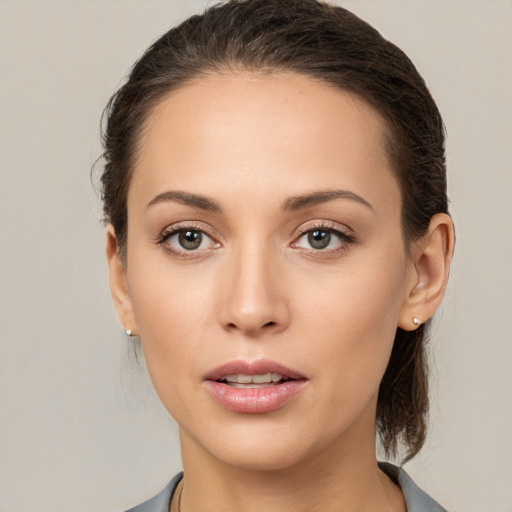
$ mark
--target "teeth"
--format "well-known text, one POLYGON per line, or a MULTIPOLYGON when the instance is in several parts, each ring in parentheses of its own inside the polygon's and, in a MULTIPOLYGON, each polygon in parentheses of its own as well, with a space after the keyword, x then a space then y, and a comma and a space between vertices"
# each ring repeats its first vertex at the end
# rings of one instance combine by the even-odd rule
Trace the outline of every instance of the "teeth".
POLYGON ((256 375, 246 375, 242 374, 228 375, 221 380, 225 380, 230 383, 247 384, 264 384, 274 382, 278 382, 284 379, 288 380, 281 375, 273 373, 266 373, 268 374, 256 375))
POLYGON ((268 383, 272 382, 272 378, 271 374, 267 374, 263 375, 256 375, 252 376, 252 382, 256 384, 267 383, 268 383))

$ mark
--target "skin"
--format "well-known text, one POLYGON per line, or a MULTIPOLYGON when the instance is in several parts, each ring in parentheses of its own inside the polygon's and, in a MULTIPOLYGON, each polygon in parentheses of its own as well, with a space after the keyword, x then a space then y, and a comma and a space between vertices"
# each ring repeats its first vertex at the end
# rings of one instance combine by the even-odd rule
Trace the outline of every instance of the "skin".
POLYGON ((113 227, 106 229, 112 295, 122 324, 140 336, 149 373, 162 402, 179 425, 185 476, 181 512, 206 511, 406 511, 401 491, 377 468, 375 452, 375 416, 378 388, 389 358, 397 326, 414 330, 413 316, 425 320, 434 313, 443 296, 453 244, 451 220, 445 214, 433 217, 428 234, 407 249, 401 231, 401 194, 384 149, 386 126, 376 111, 355 96, 306 77, 289 73, 265 74, 234 73, 201 78, 168 95, 152 112, 144 131, 128 196, 127 262, 120 257, 113 227), (302 392, 282 408, 263 414, 242 414, 228 410, 213 400, 203 383, 205 374, 223 363, 238 359, 253 361, 264 357, 294 369, 308 378, 302 392), (201 248, 187 251, 181 247, 177 236, 162 237, 171 226, 204 232, 201 248), (368 204, 350 197, 339 197, 283 209, 295 197, 319 191, 350 191, 368 204), (199 194, 216 203, 223 211, 207 210, 175 199, 156 197, 171 190, 199 194), (328 249, 312 248, 306 231, 320 228, 332 234, 328 249))

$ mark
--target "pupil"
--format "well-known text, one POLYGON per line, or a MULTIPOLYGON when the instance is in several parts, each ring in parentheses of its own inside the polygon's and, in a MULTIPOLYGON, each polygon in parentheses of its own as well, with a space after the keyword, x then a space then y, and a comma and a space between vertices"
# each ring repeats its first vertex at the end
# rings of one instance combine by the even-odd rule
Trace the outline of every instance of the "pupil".
POLYGON ((192 231, 182 231, 179 235, 179 242, 182 247, 188 250, 195 249, 200 246, 202 240, 202 236, 200 232, 192 231))
POLYGON ((309 233, 308 237, 308 241, 312 247, 318 249, 322 249, 326 248, 329 244, 331 239, 331 235, 329 232, 321 230, 316 230, 309 233))

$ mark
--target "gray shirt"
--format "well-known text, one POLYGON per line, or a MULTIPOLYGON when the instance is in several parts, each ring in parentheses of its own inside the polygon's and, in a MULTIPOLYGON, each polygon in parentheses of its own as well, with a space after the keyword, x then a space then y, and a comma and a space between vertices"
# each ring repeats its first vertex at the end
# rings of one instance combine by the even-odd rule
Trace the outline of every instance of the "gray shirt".
MULTIPOLYGON (((383 462, 379 462, 379 468, 383 471, 394 481, 400 486, 404 496, 407 508, 407 512, 448 512, 417 486, 406 472, 402 469, 389 463, 383 462)), ((127 512, 168 512, 171 499, 174 492, 179 482, 183 478, 183 473, 178 473, 159 494, 141 504, 126 511, 127 512)))

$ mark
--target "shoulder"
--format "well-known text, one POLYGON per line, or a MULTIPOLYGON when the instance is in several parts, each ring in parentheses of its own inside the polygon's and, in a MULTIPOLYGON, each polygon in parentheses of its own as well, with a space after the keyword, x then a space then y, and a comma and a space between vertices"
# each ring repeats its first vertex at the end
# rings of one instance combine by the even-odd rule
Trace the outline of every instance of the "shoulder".
POLYGON ((416 485, 411 478, 403 469, 386 462, 379 462, 379 468, 400 486, 405 500, 408 512, 448 512, 440 505, 416 485))
POLYGON ((179 472, 166 486, 166 487, 155 496, 144 502, 126 511, 127 512, 168 512, 171 499, 174 492, 178 484, 181 480, 183 476, 183 472, 179 472))

